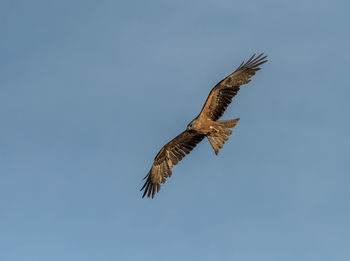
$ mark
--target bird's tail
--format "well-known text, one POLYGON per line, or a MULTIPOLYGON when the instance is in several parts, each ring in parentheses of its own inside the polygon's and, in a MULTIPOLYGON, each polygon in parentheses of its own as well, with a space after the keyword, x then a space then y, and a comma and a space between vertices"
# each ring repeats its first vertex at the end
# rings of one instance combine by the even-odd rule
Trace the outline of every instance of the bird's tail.
POLYGON ((239 120, 239 118, 233 120, 217 121, 217 126, 214 127, 215 131, 207 135, 207 137, 216 154, 217 155, 219 151, 223 146, 233 132, 230 128, 234 128, 237 124, 239 120))
POLYGON ((234 128, 237 124, 240 119, 241 118, 238 118, 231 120, 217 121, 217 123, 225 128, 234 128))

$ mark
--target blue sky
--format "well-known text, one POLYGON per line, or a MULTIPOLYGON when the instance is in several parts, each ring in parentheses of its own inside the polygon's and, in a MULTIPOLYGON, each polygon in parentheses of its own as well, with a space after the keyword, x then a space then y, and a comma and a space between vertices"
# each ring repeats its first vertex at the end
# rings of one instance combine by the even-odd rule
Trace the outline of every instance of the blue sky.
POLYGON ((224 1, 1 1, 0 8, 0 254, 1 260, 85 260, 285 260, 349 260, 350 222, 349 196, 350 98, 348 70, 350 41, 348 12, 350 5, 347 1, 224 1), (265 52, 270 58, 249 85, 244 86, 224 115, 222 119, 242 118, 234 133, 217 158, 206 140, 178 165, 174 167, 172 178, 168 180, 154 200, 142 199, 139 190, 156 154, 163 145, 184 129, 199 112, 211 88, 255 52, 265 52))

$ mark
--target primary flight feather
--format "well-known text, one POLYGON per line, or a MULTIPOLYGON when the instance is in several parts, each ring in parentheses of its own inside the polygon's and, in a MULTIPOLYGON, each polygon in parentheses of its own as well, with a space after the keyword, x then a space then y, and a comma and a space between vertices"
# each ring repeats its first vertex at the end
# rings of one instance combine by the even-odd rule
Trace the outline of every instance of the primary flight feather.
POLYGON ((250 82, 252 76, 255 75, 256 71, 260 70, 259 66, 266 62, 266 57, 261 54, 257 56, 254 54, 247 62, 243 62, 235 71, 217 84, 211 91, 199 115, 187 125, 187 129, 168 143, 159 151, 149 172, 145 177, 146 181, 141 190, 145 190, 142 197, 148 196, 153 198, 156 192, 159 192, 161 184, 165 183, 166 179, 172 175, 172 167, 178 163, 185 156, 200 142, 207 137, 217 156, 219 151, 232 133, 231 128, 235 127, 239 120, 239 118, 232 120, 218 121, 225 111, 227 107, 231 102, 233 97, 238 93, 240 86, 250 82))

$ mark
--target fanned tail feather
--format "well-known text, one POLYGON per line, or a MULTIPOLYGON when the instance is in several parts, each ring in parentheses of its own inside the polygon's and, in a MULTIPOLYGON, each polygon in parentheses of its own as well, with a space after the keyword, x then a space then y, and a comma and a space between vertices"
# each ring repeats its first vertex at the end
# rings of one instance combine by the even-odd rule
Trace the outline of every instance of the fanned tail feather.
POLYGON ((219 127, 217 132, 210 133, 207 137, 210 143, 214 150, 216 155, 218 155, 220 149, 222 149, 225 143, 229 138, 229 136, 234 132, 229 128, 234 128, 237 124, 239 120, 239 118, 232 120, 219 121, 217 122, 219 127))
POLYGON ((238 118, 231 120, 217 121, 219 124, 225 128, 234 128, 237 124, 240 119, 241 118, 238 118))

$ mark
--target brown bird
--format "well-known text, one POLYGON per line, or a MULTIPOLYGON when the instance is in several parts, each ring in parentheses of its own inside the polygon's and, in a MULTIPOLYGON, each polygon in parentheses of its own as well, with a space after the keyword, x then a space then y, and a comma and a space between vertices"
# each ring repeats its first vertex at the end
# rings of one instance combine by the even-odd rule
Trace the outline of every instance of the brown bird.
POLYGON ((200 142, 207 137, 216 154, 216 156, 233 131, 230 129, 235 127, 239 120, 239 118, 231 120, 218 121, 232 100, 239 90, 241 85, 251 82, 250 78, 254 75, 256 71, 260 70, 259 66, 266 62, 265 57, 261 54, 255 57, 255 53, 247 62, 243 62, 235 71, 217 84, 211 91, 199 115, 187 125, 187 129, 168 143, 159 151, 149 172, 144 179, 148 178, 140 191, 144 190, 143 197, 146 195, 153 198, 156 192, 159 192, 161 184, 165 183, 166 179, 172 175, 172 168, 200 142))

